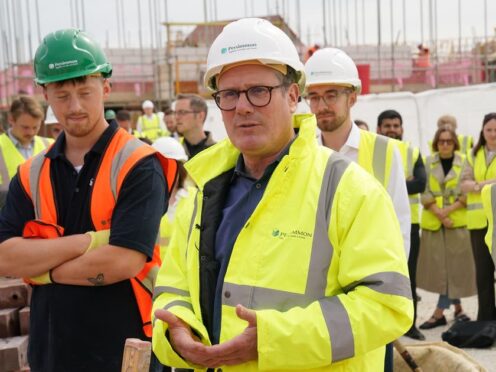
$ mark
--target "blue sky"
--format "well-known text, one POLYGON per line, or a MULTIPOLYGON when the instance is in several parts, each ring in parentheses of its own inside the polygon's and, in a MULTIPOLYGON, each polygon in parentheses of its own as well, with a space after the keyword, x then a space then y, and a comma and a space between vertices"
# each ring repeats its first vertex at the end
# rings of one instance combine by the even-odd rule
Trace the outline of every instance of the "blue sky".
MULTIPOLYGON (((165 21, 165 5, 167 4, 169 22, 197 22, 214 19, 216 14, 218 20, 231 19, 246 16, 256 16, 279 13, 284 14, 295 31, 301 30, 301 39, 306 43, 323 43, 326 38, 329 45, 337 46, 358 43, 376 44, 378 39, 377 22, 378 0, 190 0, 0 0, 0 29, 2 33, 0 55, 0 65, 5 60, 6 46, 11 48, 11 55, 16 55, 13 46, 24 40, 23 49, 25 58, 29 58, 29 39, 33 51, 38 43, 38 28, 36 22, 36 2, 39 9, 39 29, 41 36, 57 29, 74 26, 83 28, 82 6, 84 9, 84 24, 87 31, 98 38, 102 44, 114 47, 124 44, 124 33, 127 46, 138 46, 140 37, 138 15, 141 11, 141 40, 145 47, 157 43, 156 29, 150 26, 150 4, 153 11, 151 17, 155 24, 165 21), (326 16, 327 34, 325 38, 323 32, 323 1, 327 7, 326 16), (17 28, 18 41, 8 37, 9 28, 13 36, 13 27, 17 28), (118 17, 117 5, 123 5, 124 17, 118 17), (77 3, 79 11, 78 18, 75 11, 77 3), (15 2, 20 9, 12 9, 15 2), (123 26, 119 26, 119 19, 123 19, 123 26), (297 17, 298 3, 301 12, 297 17), (207 17, 203 14, 206 6, 207 17), (11 22, 16 18, 16 26, 11 22), (126 32, 119 32, 123 27, 126 32)), ((387 44, 392 41, 418 43, 422 37, 427 44, 431 36, 437 35, 438 39, 455 39, 459 38, 458 5, 461 4, 461 37, 468 39, 476 36, 484 38, 486 18, 488 36, 494 36, 496 24, 496 0, 380 0, 381 8, 381 42, 387 44), (429 5, 437 6, 437 28, 429 23, 429 5), (393 4, 393 26, 391 30, 391 4, 393 4), (421 18, 421 8, 424 14, 421 18)), ((161 40, 165 41, 165 30, 162 26, 161 40)))

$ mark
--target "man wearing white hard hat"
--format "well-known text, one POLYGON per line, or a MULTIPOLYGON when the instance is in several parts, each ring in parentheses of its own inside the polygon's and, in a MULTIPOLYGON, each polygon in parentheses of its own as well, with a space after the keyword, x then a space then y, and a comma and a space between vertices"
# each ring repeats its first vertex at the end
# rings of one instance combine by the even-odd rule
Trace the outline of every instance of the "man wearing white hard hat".
POLYGON ((169 134, 166 127, 161 118, 157 113, 154 113, 154 106, 153 102, 149 100, 145 100, 142 104, 142 107, 144 114, 138 118, 137 124, 136 128, 137 136, 147 138, 151 141, 153 141, 160 137, 165 136, 169 134))
MULTIPOLYGON (((334 48, 324 48, 316 51, 307 61, 305 65, 305 71, 307 75, 306 88, 306 99, 311 111, 315 114, 320 131, 319 142, 325 146, 337 151, 360 165, 371 174, 385 187, 391 198, 402 233, 405 252, 405 256, 401 257, 402 261, 408 258, 410 247, 410 230, 411 226, 410 209, 405 177, 403 169, 401 155, 397 147, 400 143, 383 136, 371 132, 360 130, 353 122, 351 115, 351 109, 354 105, 361 90, 361 83, 355 63, 344 51, 334 48)), ((392 361, 391 345, 389 345, 386 365, 392 361)), ((389 231, 384 227, 380 227, 381 231, 389 231)), ((372 219, 377 217, 372 215, 372 219)))
POLYGON ((57 139, 57 138, 63 130, 63 128, 56 117, 55 116, 53 111, 51 107, 49 106, 48 106, 44 123, 48 130, 50 135, 55 139, 57 139))
POLYGON ((412 322, 412 305, 407 266, 403 251, 401 234, 390 199, 381 185, 365 171, 339 154, 317 144, 315 137, 316 123, 313 114, 293 115, 305 82, 305 72, 294 44, 282 30, 263 19, 247 18, 227 24, 212 45, 208 55, 205 81, 221 111, 228 138, 205 150, 186 164, 188 172, 200 189, 192 200, 192 213, 178 223, 185 228, 173 236, 157 278, 153 311, 153 350, 162 363, 179 368, 215 368, 222 367, 222 371, 301 370, 324 371, 378 371, 384 365, 384 345, 403 334, 412 322))

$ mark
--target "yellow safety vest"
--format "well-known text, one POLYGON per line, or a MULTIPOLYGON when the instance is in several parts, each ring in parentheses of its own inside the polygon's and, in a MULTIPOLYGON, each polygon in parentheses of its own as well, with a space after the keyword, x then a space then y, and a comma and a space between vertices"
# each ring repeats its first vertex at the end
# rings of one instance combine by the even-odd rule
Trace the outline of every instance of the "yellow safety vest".
MULTIPOLYGON (((27 160, 23 156, 15 146, 11 139, 9 137, 7 133, 3 133, 0 137, 0 190, 7 190, 11 180, 16 173, 19 166, 27 160)), ((33 156, 39 153, 48 147, 55 140, 49 138, 34 136, 33 156)))
MULTIPOLYGON (((487 219, 484 213, 482 204, 481 195, 480 193, 469 192, 467 195, 467 227, 469 230, 476 229, 484 229, 487 225, 487 219)), ((488 167, 486 163, 485 147, 481 147, 475 156, 475 160, 473 156, 468 157, 468 161, 473 168, 475 181, 480 182, 490 179, 496 178, 496 158, 492 160, 488 167)))
POLYGON ((188 199, 194 198, 196 191, 196 187, 188 187, 184 194, 177 202, 175 209, 174 217, 171 220, 168 215, 168 213, 164 214, 161 220, 159 233, 160 239, 159 243, 160 247, 160 256, 163 261, 165 253, 169 245, 170 239, 175 228, 175 220, 181 220, 181 215, 184 214, 190 215, 192 211, 190 210, 191 202, 188 202, 187 198, 188 199))
MULTIPOLYGON (((473 139, 471 136, 459 134, 457 136, 459 143, 460 147, 459 152, 460 152, 466 156, 469 156, 471 149, 472 151, 473 145, 473 139)), ((431 139, 428 143, 432 155, 434 153, 433 146, 433 142, 431 139)))
MULTIPOLYGON (((422 197, 423 202, 430 203, 434 198, 436 205, 440 208, 444 208, 454 203, 462 194, 460 187, 461 179, 461 174, 465 160, 465 156, 459 152, 455 152, 452 168, 445 177, 438 152, 426 158, 426 165, 427 185, 422 197)), ((421 228, 425 230, 437 231, 441 228, 442 224, 440 220, 428 209, 424 208, 422 212, 421 224, 421 228)), ((466 208, 461 208, 449 214, 449 218, 453 221, 453 227, 462 227, 466 226, 467 222, 466 208)))
POLYGON ((376 134, 372 132, 366 131, 360 129, 360 138, 357 163, 372 175, 387 189, 389 184, 394 148, 394 143, 396 141, 384 136, 376 134))
POLYGON ((165 136, 169 134, 168 132, 161 129, 160 122, 160 118, 157 114, 153 114, 150 120, 145 114, 140 117, 142 125, 141 131, 140 135, 153 141, 160 137, 165 136))
MULTIPOLYGON (((229 340, 243 332, 248 324, 236 316, 235 305, 241 304, 257 312, 258 360, 234 366, 222 366, 224 372, 286 371, 294 369, 301 371, 381 371, 384 367, 384 345, 400 336, 411 326, 413 310, 408 272, 401 234, 391 201, 384 188, 357 165, 325 147, 315 145, 315 116, 296 115, 295 124, 300 130, 287 155, 283 157, 273 173, 262 198, 235 241, 224 278, 222 291, 220 343, 229 340)), ((211 199, 207 192, 210 181, 234 169, 240 152, 227 139, 204 151, 185 165, 199 189, 190 216, 177 225, 166 253, 165 264, 161 267, 156 284, 154 309, 165 309, 172 312, 194 329, 200 341, 208 346, 212 343, 202 319, 200 292, 203 285, 215 285, 200 278, 200 267, 208 258, 200 255, 203 245, 202 234, 211 233, 211 220, 205 220, 204 204, 211 199)), ((167 324, 154 318, 153 351, 162 363, 180 368, 196 368, 175 352, 166 336, 167 324)))
MULTIPOLYGON (((420 155, 420 151, 418 147, 413 147, 409 142, 398 141, 397 144, 402 158, 403 166, 405 174, 405 179, 412 177, 415 163, 417 162, 420 155)), ((409 194, 409 199, 411 214, 411 224, 418 224, 420 221, 420 192, 415 194, 409 194)))
POLYGON ((496 238, 494 235, 496 230, 494 227, 496 211, 496 184, 484 185, 481 193, 484 210, 488 220, 488 230, 485 237, 485 241, 488 248, 491 254, 493 260, 496 264, 496 250, 493 245, 496 243, 496 238))

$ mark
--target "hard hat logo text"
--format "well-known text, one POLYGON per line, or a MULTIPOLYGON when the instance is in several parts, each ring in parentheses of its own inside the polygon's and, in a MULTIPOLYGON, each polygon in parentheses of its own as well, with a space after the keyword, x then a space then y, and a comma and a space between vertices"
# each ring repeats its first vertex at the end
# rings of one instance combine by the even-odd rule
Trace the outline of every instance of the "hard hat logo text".
POLYGON ((78 60, 69 60, 67 61, 58 62, 54 63, 51 63, 48 65, 49 69, 58 69, 78 65, 78 60))
POLYGON ((233 46, 225 47, 221 49, 221 54, 232 53, 240 51, 252 49, 256 49, 257 48, 257 44, 255 43, 247 44, 240 44, 233 46))

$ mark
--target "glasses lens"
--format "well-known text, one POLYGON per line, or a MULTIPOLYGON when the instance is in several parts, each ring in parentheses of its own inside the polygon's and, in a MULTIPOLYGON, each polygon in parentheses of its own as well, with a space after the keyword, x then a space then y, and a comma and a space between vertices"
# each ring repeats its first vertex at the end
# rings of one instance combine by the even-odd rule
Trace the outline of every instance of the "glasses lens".
POLYGON ((247 91, 248 101, 255 106, 261 107, 266 106, 270 102, 271 96, 271 92, 269 88, 264 86, 256 86, 248 89, 247 91))
POLYGON ((215 96, 215 100, 218 106, 223 110, 233 110, 235 107, 238 100, 239 96, 238 92, 234 90, 222 90, 224 91, 219 91, 215 96))

